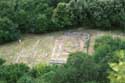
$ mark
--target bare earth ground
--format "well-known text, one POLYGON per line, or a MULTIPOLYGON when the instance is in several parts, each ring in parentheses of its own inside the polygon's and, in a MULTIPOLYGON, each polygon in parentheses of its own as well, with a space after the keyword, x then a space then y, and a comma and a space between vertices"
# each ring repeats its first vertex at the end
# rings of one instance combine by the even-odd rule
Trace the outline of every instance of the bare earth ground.
POLYGON ((89 41, 88 53, 91 54, 94 52, 93 47, 95 38, 102 35, 108 35, 117 36, 122 38, 125 39, 125 34, 120 32, 118 32, 112 31, 114 32, 108 31, 104 31, 88 29, 84 29, 78 28, 80 29, 77 29, 65 31, 56 32, 47 34, 37 35, 30 34, 26 35, 20 40, 16 42, 11 43, 3 45, 0 45, 0 58, 6 59, 7 63, 25 63, 30 65, 28 66, 36 65, 34 64, 41 63, 65 63, 67 59, 69 53, 78 51, 82 51, 87 52, 87 42, 89 41))

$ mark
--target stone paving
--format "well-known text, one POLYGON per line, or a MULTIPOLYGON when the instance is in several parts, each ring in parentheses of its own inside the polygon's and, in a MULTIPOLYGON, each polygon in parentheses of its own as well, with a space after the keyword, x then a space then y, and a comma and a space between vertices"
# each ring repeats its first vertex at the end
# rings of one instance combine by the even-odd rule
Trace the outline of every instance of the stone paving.
POLYGON ((51 57, 50 59, 50 63, 53 63, 51 64, 55 63, 59 64, 62 63, 66 63, 69 52, 70 53, 78 51, 82 51, 87 52, 86 50, 87 50, 86 42, 90 41, 89 40, 90 34, 88 33, 72 32, 65 32, 64 35, 56 39, 55 42, 51 57))
MULTIPOLYGON (((48 61, 49 59, 49 63, 53 64, 57 64, 66 63, 69 53, 80 51, 88 52, 87 51, 86 41, 87 43, 88 41, 90 36, 89 33, 76 32, 72 31, 73 32, 69 31, 71 32, 65 32, 59 36, 54 38, 53 37, 54 43, 50 43, 54 46, 48 50, 51 51, 49 54, 47 52, 43 54, 43 53, 38 54, 40 53, 38 52, 43 52, 38 49, 40 45, 41 42, 39 38, 37 41, 35 41, 31 46, 30 44, 30 49, 27 48, 27 49, 24 47, 21 48, 21 51, 20 49, 18 53, 17 51, 17 54, 14 61, 16 61, 13 63, 22 63, 20 62, 29 63, 36 62, 36 58, 37 59, 39 63, 39 58, 43 58, 43 56, 49 58, 48 61)), ((23 42, 18 42, 21 43, 23 42)))

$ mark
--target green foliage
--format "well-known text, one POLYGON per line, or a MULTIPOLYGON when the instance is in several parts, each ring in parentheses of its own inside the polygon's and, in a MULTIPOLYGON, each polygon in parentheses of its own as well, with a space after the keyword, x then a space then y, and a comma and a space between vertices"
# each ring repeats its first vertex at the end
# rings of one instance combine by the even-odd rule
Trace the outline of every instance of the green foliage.
POLYGON ((36 83, 50 83, 48 82, 44 82, 46 81, 42 78, 44 77, 40 77, 36 79, 35 82, 36 83))
POLYGON ((0 58, 0 65, 3 65, 5 62, 6 61, 0 58))
POLYGON ((41 33, 49 31, 50 28, 51 30, 51 24, 52 26, 51 22, 52 24, 51 18, 53 9, 54 8, 50 6, 49 1, 50 0, 35 0, 37 1, 32 0, 31 4, 32 2, 31 6, 32 4, 32 9, 29 11, 28 9, 29 13, 33 14, 31 15, 32 19, 30 20, 32 24, 31 27, 30 32, 35 33, 41 33), (34 11, 32 11, 33 8, 34 11))
POLYGON ((92 25, 95 25, 93 26, 98 27, 102 29, 107 29, 111 27, 111 23, 109 17, 110 11, 109 13, 110 8, 109 10, 110 6, 110 2, 111 4, 113 3, 109 0, 107 1, 96 1, 91 4, 89 4, 89 10, 88 11, 90 15, 90 19, 89 20, 91 21, 92 25))
POLYGON ((3 43, 11 41, 16 40, 20 37, 20 35, 19 31, 16 30, 17 26, 18 25, 16 25, 9 19, 5 17, 4 18, 0 18, 0 44, 3 43))
POLYGON ((14 10, 15 12, 15 0, 0 0, 0 17, 4 17, 13 18, 15 13, 14 10))
POLYGON ((36 25, 34 29, 33 27, 31 32, 36 33, 43 33, 49 31, 50 31, 51 27, 51 25, 50 27, 52 20, 51 22, 51 18, 49 21, 47 15, 43 14, 39 14, 36 18, 35 22, 36 24, 34 25, 36 25))
POLYGON ((21 31, 22 32, 29 32, 30 30, 29 26, 30 28, 31 26, 31 24, 30 24, 32 20, 30 15, 27 14, 30 14, 26 11, 22 9, 20 9, 16 14, 14 20, 13 20, 17 25, 18 23, 18 25, 17 29, 21 31))
POLYGON ((19 25, 18 29, 22 31, 20 32, 25 32, 40 33, 47 32, 48 28, 50 28, 51 20, 51 16, 53 7, 50 6, 50 1, 48 0, 28 0, 24 1, 26 0, 20 0, 22 1, 17 1, 17 10, 15 15, 14 22, 18 24, 19 25))
POLYGON ((112 29, 116 29, 113 27, 119 28, 117 27, 121 27, 123 31, 124 27, 125 29, 124 25, 125 26, 124 22, 125 20, 125 15, 124 17, 125 13, 124 9, 125 7, 124 8, 125 1, 123 0, 102 0, 104 1, 98 0, 71 0, 70 3, 70 7, 72 10, 75 17, 75 21, 77 21, 77 25, 80 25, 78 24, 83 25, 83 24, 86 25, 91 25, 92 27, 96 27, 97 29, 97 27, 101 29, 108 29, 108 30, 112 28, 112 29))
POLYGON ((10 65, 4 65, 0 66, 0 80, 4 80, 8 82, 6 83, 16 83, 17 80, 22 76, 27 73, 29 68, 24 64, 12 64, 10 65))
POLYGON ((25 75, 21 77, 17 82, 18 83, 35 83, 35 82, 32 77, 25 75))
POLYGON ((0 80, 0 83, 8 83, 6 81, 0 80))
POLYGON ((94 81, 90 81, 88 82, 83 82, 86 83, 98 83, 94 81))
POLYGON ((35 66, 32 70, 32 74, 35 78, 36 77, 43 75, 51 70, 51 67, 47 65, 43 64, 39 64, 35 66))
POLYGON ((100 78, 100 82, 102 80, 104 80, 104 83, 108 83, 106 82, 110 83, 109 82, 108 78, 107 80, 108 72, 109 71, 112 69, 109 67, 109 63, 119 63, 119 61, 123 61, 124 59, 124 52, 125 48, 124 44, 125 46, 125 41, 122 41, 124 40, 118 38, 114 38, 111 36, 102 36, 104 37, 100 37, 96 39, 95 44, 95 49, 94 58, 96 63, 100 64, 99 74, 100 78))
POLYGON ((112 68, 112 72, 111 70, 109 77, 110 81, 110 83, 124 83, 125 81, 125 68, 124 70, 125 66, 125 62, 121 62, 119 63, 111 63, 110 66, 112 68))
POLYGON ((124 50, 125 48, 125 41, 122 40, 118 38, 114 38, 110 36, 102 36, 104 37, 97 38, 95 42, 96 42, 95 45, 95 58, 96 62, 101 62, 105 63, 112 62, 118 62, 118 58, 117 60, 116 56, 114 56, 114 52, 118 50, 124 50))
POLYGON ((125 41, 124 41, 121 39, 109 36, 102 36, 104 37, 97 38, 95 46, 95 53, 91 56, 87 54, 80 52, 78 52, 70 54, 68 60, 66 64, 57 65, 53 65, 39 64, 34 67, 30 70, 29 67, 24 64, 13 64, 9 65, 3 64, 3 62, 1 59, 0 71, 0 82, 7 83, 124 83, 125 76, 124 72, 125 58, 125 46, 124 48, 125 41))
POLYGON ((89 17, 90 17, 88 12, 89 4, 89 3, 93 3, 95 1, 93 0, 94 1, 88 0, 71 0, 69 3, 69 7, 71 11, 73 14, 73 24, 76 26, 82 26, 86 25, 90 23, 89 17))
POLYGON ((88 55, 83 53, 78 52, 78 53, 71 54, 68 60, 67 64, 66 64, 63 66, 62 66, 56 70, 55 74, 53 74, 52 82, 50 83, 82 83, 95 80, 96 82, 98 75, 98 71, 97 73, 98 69, 98 65, 95 63, 94 62, 91 56, 88 55))
POLYGON ((52 17, 55 24, 58 29, 59 27, 59 30, 64 28, 65 27, 71 26, 72 24, 72 14, 69 9, 68 6, 68 4, 66 3, 59 3, 55 9, 54 10, 53 17, 52 17))
POLYGON ((116 56, 117 60, 119 61, 117 62, 125 61, 125 49, 123 50, 118 50, 114 52, 114 56, 116 56))
POLYGON ((9 35, 4 33, 9 33, 5 31, 1 27, 2 33, 2 39, 0 34, 0 43, 3 42, 7 42, 15 40, 17 40, 18 37, 19 39, 19 32, 26 33, 42 33, 55 31, 69 28, 70 27, 76 27, 80 26, 81 27, 86 25, 102 29, 119 29, 124 30, 125 28, 125 5, 124 7, 125 1, 123 0, 102 0, 104 1, 98 0, 1 0, 0 3, 0 21, 2 22, 2 24, 6 24, 7 19, 6 21, 2 21, 1 20, 1 19, 4 20, 6 17, 10 22, 11 20, 12 25, 9 27, 14 27, 12 31, 8 30, 8 27, 7 30, 8 31, 11 36, 12 37, 8 36, 9 35))
POLYGON ((124 71, 125 63, 125 51, 123 50, 119 50, 121 51, 117 51, 116 50, 115 55, 118 57, 119 61, 118 63, 109 63, 109 65, 112 70, 109 71, 109 75, 108 78, 110 79, 110 83, 124 83, 125 82, 124 78, 125 80, 125 69, 124 71))
MULTIPOLYGON (((125 27, 125 0, 71 0, 0 0, 0 44, 16 40, 20 37, 20 32, 23 33, 42 33, 59 30, 66 29, 69 27, 82 26, 86 25, 89 26, 96 27, 102 29, 112 29, 119 28, 124 31, 125 27)), ((94 82, 101 83, 124 83, 125 76, 124 75, 124 68, 125 62, 124 64, 125 56, 125 41, 122 40, 118 38, 113 38, 110 36, 104 36, 102 37, 97 39, 95 45, 95 52, 93 55, 93 57, 83 53, 79 52, 72 54, 69 56, 67 64, 62 65, 58 66, 52 65, 53 66, 40 64, 36 66, 30 71, 28 67, 26 65, 22 64, 15 64, 7 65, 3 64, 4 60, 0 59, 0 83, 96 83, 94 82), (109 79, 107 78, 109 75, 109 79)))

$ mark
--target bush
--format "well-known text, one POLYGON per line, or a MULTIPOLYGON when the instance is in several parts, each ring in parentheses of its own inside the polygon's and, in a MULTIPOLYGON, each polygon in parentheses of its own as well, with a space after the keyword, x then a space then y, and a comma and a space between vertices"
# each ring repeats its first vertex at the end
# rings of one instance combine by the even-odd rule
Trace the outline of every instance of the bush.
POLYGON ((95 41, 95 46, 94 44, 95 50, 102 45, 107 45, 111 46, 112 50, 111 48, 112 51, 123 49, 125 49, 125 44, 124 46, 125 40, 123 40, 117 37, 113 37, 110 35, 111 36, 103 35, 105 36, 98 37, 95 41))
POLYGON ((112 70, 109 75, 110 83, 124 83, 125 81, 125 75, 124 71, 125 73, 124 67, 125 69, 125 62, 121 62, 119 63, 111 63, 110 66, 112 69, 112 70))
POLYGON ((51 27, 51 23, 52 23, 51 19, 48 18, 46 14, 40 14, 36 17, 35 22, 35 27, 31 29, 31 32, 36 33, 44 33, 52 30, 51 27))
POLYGON ((83 82, 86 83, 98 83, 94 81, 90 81, 88 82, 83 82))
POLYGON ((35 82, 32 77, 25 75, 21 77, 17 82, 18 83, 35 83, 35 82))
POLYGON ((66 3, 59 3, 55 9, 54 10, 53 17, 52 18, 54 19, 52 19, 58 29, 59 30, 60 30, 66 27, 67 29, 67 27, 72 25, 72 14, 68 8, 68 4, 66 3))
POLYGON ((89 18, 90 16, 88 12, 89 11, 88 8, 89 10, 89 5, 90 3, 94 3, 95 0, 71 0, 69 3, 69 8, 71 11, 73 15, 72 14, 73 18, 72 16, 74 26, 85 26, 85 25, 89 26, 91 24, 89 18))
POLYGON ((89 19, 91 22, 93 26, 101 28, 101 29, 110 28, 111 26, 110 20, 108 18, 108 14, 107 13, 108 9, 106 9, 110 7, 109 6, 110 1, 95 1, 91 4, 90 4, 88 9, 90 10, 88 10, 90 15, 90 19, 89 19))
POLYGON ((16 40, 20 38, 20 34, 19 31, 17 31, 16 27, 17 29, 17 25, 15 25, 12 21, 5 17, 4 18, 0 18, 0 44, 3 43, 4 43, 16 40))
POLYGON ((124 78, 125 80, 125 73, 124 75, 125 69, 124 71, 125 61, 125 50, 119 50, 121 51, 116 51, 115 54, 118 58, 116 58, 120 61, 117 63, 109 63, 109 65, 111 69, 109 72, 109 74, 108 78, 110 79, 110 83, 119 83, 117 82, 121 83, 125 82, 124 78))
POLYGON ((0 83, 8 83, 6 81, 0 80, 0 83))
POLYGON ((32 72, 31 72, 34 77, 37 77, 43 75, 48 72, 50 71, 49 66, 48 66, 44 64, 39 64, 35 66, 32 70, 32 72))
MULTIPOLYGON (((26 19, 25 21, 21 20, 22 23, 24 23, 24 25, 22 25, 22 31, 23 29, 24 28, 25 28, 24 30, 25 32, 38 33, 42 33, 46 32, 51 31, 52 25, 51 17, 52 15, 53 8, 54 7, 50 6, 51 2, 50 0, 37 0, 33 1, 35 0, 29 0, 31 1, 27 2, 23 9, 22 16, 24 17, 19 16, 22 20, 22 18, 26 18, 26 19), (33 10, 35 11, 32 11, 33 10)), ((20 26, 19 28, 21 28, 20 26)))
POLYGON ((5 62, 6 61, 0 58, 0 66, 4 64, 5 62))
POLYGON ((104 37, 100 37, 96 39, 95 44, 95 51, 94 56, 95 62, 99 64, 100 65, 99 72, 100 79, 98 80, 102 81, 101 80, 105 81, 102 83, 109 83, 109 79, 107 78, 108 76, 108 71, 112 70, 111 69, 109 66, 109 63, 119 63, 120 59, 121 60, 123 61, 125 58, 124 59, 125 54, 124 56, 125 45, 124 47, 125 41, 122 41, 124 40, 118 38, 114 38, 110 36, 102 36, 104 37))
POLYGON ((75 17, 75 19, 77 26, 82 26, 83 24, 86 25, 92 25, 90 26, 102 29, 108 29, 106 30, 112 29, 116 29, 114 28, 120 29, 117 27, 121 27, 122 31, 125 27, 125 22, 124 24, 125 18, 125 12, 124 10, 125 6, 124 8, 125 1, 123 0, 107 0, 103 1, 97 0, 71 0, 69 3, 73 13, 75 17))
POLYGON ((118 60, 116 56, 115 57, 114 52, 118 50, 119 51, 120 50, 124 50, 125 48, 125 41, 118 38, 114 38, 110 36, 104 36, 97 38, 95 42, 95 47, 94 45, 95 49, 95 55, 94 53, 96 62, 101 63, 99 62, 105 63, 114 62, 118 62, 118 60))
POLYGON ((71 54, 68 60, 67 64, 66 64, 62 66, 56 70, 55 75, 54 73, 52 79, 51 83, 82 83, 86 82, 85 83, 89 81, 93 81, 93 80, 97 81, 98 73, 98 68, 97 64, 95 64, 91 56, 88 55, 83 53, 78 52, 78 53, 71 54))
POLYGON ((8 17, 6 18, 13 19, 14 18, 15 10, 15 0, 0 0, 0 17, 8 17))
POLYGON ((30 15, 27 14, 30 14, 26 11, 22 9, 20 9, 16 14, 14 20, 13 20, 17 25, 18 23, 18 25, 17 29, 23 33, 25 32, 25 33, 30 31, 31 23, 32 20, 30 15))
POLYGON ((4 65, 0 66, 0 80, 4 80, 8 82, 6 83, 16 83, 18 79, 24 75, 24 74, 28 73, 29 69, 29 67, 24 64, 12 64, 10 65, 4 65))

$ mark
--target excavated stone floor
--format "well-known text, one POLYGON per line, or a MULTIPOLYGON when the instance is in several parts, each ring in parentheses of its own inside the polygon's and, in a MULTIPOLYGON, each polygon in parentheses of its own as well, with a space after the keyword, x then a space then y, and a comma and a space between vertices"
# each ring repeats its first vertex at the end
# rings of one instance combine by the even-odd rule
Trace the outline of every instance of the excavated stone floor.
POLYGON ((89 29, 81 29, 81 28, 79 29, 69 30, 65 31, 55 32, 46 34, 36 35, 31 34, 25 35, 19 41, 7 44, 1 45, 0 46, 0 58, 3 58, 7 60, 7 63, 25 63, 30 65, 28 66, 31 66, 40 63, 49 63, 53 64, 54 63, 58 64, 62 63, 66 63, 68 56, 69 53, 80 51, 87 52, 90 54, 91 54, 95 51, 93 50, 94 42, 95 38, 102 35, 108 35, 117 36, 122 38, 125 39, 125 34, 120 32, 118 32, 112 31, 114 32, 108 31, 93 30, 89 29))

